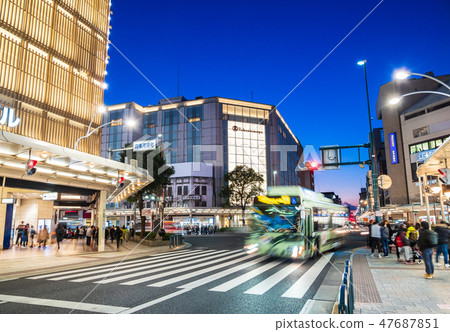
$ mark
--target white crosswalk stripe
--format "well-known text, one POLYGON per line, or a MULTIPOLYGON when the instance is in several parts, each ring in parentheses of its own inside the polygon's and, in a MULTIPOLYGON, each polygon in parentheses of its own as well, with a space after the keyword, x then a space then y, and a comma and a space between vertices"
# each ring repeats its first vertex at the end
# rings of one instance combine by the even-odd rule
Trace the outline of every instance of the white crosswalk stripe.
POLYGON ((219 272, 215 274, 199 279, 196 280, 192 282, 178 287, 178 288, 182 288, 191 289, 202 286, 209 283, 213 281, 224 277, 252 266, 269 258, 267 257, 259 257, 255 259, 244 264, 233 267, 224 271, 219 272))
POLYGON ((317 278, 331 258, 334 253, 329 253, 324 255, 309 269, 302 275, 300 279, 291 286, 282 296, 283 297, 296 298, 301 299, 317 278))
POLYGON ((240 248, 239 250, 233 251, 220 255, 220 256, 229 255, 227 256, 219 259, 212 260, 214 261, 210 260, 209 261, 204 263, 193 265, 180 269, 147 277, 138 279, 131 281, 123 283, 120 284, 123 285, 134 285, 152 280, 154 280, 166 277, 171 275, 176 274, 190 270, 209 265, 229 259, 238 256, 243 255, 244 253, 240 248), (236 253, 234 252, 238 251, 238 253, 233 255, 228 254, 232 253, 236 253))
POLYGON ((276 285, 285 278, 300 267, 304 262, 299 263, 293 263, 287 266, 270 277, 261 282, 245 292, 247 294, 262 295, 276 285))
POLYGON ((229 258, 240 256, 243 254, 246 256, 231 261, 210 267, 205 269, 199 270, 183 275, 162 281, 152 284, 146 286, 153 287, 161 287, 165 286, 181 281, 201 275, 231 265, 254 257, 250 256, 245 253, 240 253, 230 256, 229 258))
MULTIPOLYGON (((153 265, 153 267, 144 271, 136 273, 128 274, 121 276, 113 278, 109 278, 104 280, 95 282, 95 283, 99 283, 104 284, 132 278, 140 276, 147 274, 151 274, 167 270, 181 267, 191 265, 195 262, 196 263, 207 261, 207 264, 211 264, 211 260, 215 258, 221 257, 229 254, 229 252, 223 253, 224 250, 218 251, 214 253, 210 253, 202 255, 198 255, 196 258, 204 257, 201 259, 197 259, 193 262, 190 258, 188 262, 178 264, 178 263, 186 260, 187 259, 177 260, 177 264, 166 266, 161 267, 157 269, 153 268, 164 264, 153 265)), ((189 270, 193 267, 188 267, 189 270)), ((112 272, 110 275, 114 275, 112 272)), ((141 279, 136 279, 139 280, 141 279)))
MULTIPOLYGON (((71 274, 75 272, 79 272, 92 271, 101 270, 105 268, 112 267, 112 268, 116 267, 119 263, 111 264, 80 269, 53 273, 30 277, 26 278, 34 280, 54 277, 71 274)), ((156 254, 158 255, 153 255, 149 258, 134 260, 133 261, 120 263, 120 267, 121 266, 133 266, 133 264, 152 261, 160 259, 154 256, 162 256, 162 254, 156 254)), ((200 251, 198 250, 193 250, 189 251, 185 250, 184 251, 175 253, 165 254, 166 257, 175 257, 184 255, 200 251)))
POLYGON ((231 289, 238 286, 247 281, 261 274, 266 271, 271 269, 281 263, 281 261, 273 261, 271 262, 266 264, 245 274, 231 280, 209 290, 211 291, 224 292, 230 291, 229 290, 231 289))
MULTIPOLYGON (((159 259, 149 264, 148 263, 143 266, 137 267, 138 268, 132 267, 133 268, 124 267, 127 269, 122 269, 118 271, 110 271, 106 273, 99 274, 92 276, 84 277, 84 274, 81 274, 70 276, 71 282, 84 282, 118 275, 122 274, 126 274, 126 279, 131 277, 128 273, 136 271, 143 271, 141 272, 136 272, 135 275, 141 275, 145 274, 152 273, 153 269, 157 267, 166 266, 169 268, 176 265, 167 265, 169 259, 171 264, 185 261, 189 261, 183 265, 191 264, 191 260, 195 257, 195 258, 199 258, 212 255, 216 253, 208 251, 200 254, 195 252, 195 254, 182 256, 181 260, 178 256, 175 260, 173 258, 167 259, 159 259), (79 276, 83 278, 71 279, 71 277, 77 277, 79 276)), ((49 280, 54 280, 53 278, 49 280)))

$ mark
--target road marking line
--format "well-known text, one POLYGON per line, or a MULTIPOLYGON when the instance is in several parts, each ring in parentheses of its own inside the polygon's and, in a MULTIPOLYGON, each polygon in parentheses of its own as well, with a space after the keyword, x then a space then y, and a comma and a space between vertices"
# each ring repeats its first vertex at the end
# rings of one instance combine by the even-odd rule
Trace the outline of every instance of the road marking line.
POLYGON ((209 265, 238 256, 243 254, 242 248, 234 251, 223 253, 215 257, 227 256, 222 258, 218 259, 211 260, 203 263, 189 266, 179 269, 146 277, 138 279, 123 283, 120 285, 134 285, 145 282, 169 276, 190 270, 201 267, 209 265), (228 254, 238 252, 238 253, 231 256, 228 254))
MULTIPOLYGON (((221 264, 217 265, 190 273, 169 279, 163 281, 148 285, 146 286, 153 287, 161 287, 194 277, 228 266, 234 264, 238 263, 238 262, 250 259, 252 257, 245 253, 242 253, 246 256, 221 264)), ((243 254, 238 254, 231 256, 227 258, 237 257, 243 254)), ((218 262, 217 260, 216 263, 218 262)))
POLYGON ((132 308, 126 310, 122 312, 119 313, 123 314, 129 314, 149 307, 162 302, 169 299, 190 291, 189 289, 183 289, 181 290, 173 293, 163 297, 148 302, 132 308))
POLYGON ((261 282, 245 292, 245 294, 261 295, 265 293, 297 269, 306 262, 304 261, 300 263, 293 263, 287 266, 270 277, 261 282))
POLYGON ((187 288, 192 289, 197 287, 202 286, 208 283, 226 276, 249 267, 260 262, 265 260, 269 258, 270 257, 265 256, 264 257, 260 257, 250 262, 245 263, 245 264, 234 267, 227 270, 223 271, 217 273, 192 282, 178 287, 176 288, 187 288))
MULTIPOLYGON (((172 265, 167 265, 166 263, 160 264, 151 265, 151 269, 147 269, 144 271, 128 274, 120 276, 113 278, 108 278, 100 281, 94 282, 96 283, 105 284, 118 281, 132 278, 148 274, 152 274, 154 273, 172 269, 201 262, 210 260, 216 257, 221 257, 230 253, 220 253, 224 250, 213 253, 210 253, 196 256, 194 261, 191 260, 191 258, 179 260, 176 263, 188 260, 188 261, 183 263, 172 265), (155 269, 152 267, 157 267, 162 265, 162 267, 155 269), (205 257, 204 258, 196 260, 201 257, 205 257)), ((124 272, 118 273, 112 273, 107 276, 111 276, 122 273, 124 272)), ((85 281, 93 278, 84 278, 83 281, 85 281)), ((129 272, 140 270, 141 269, 134 269, 129 272)))
POLYGON ((211 289, 209 290, 211 291, 222 292, 226 292, 233 288, 234 288, 249 280, 278 265, 282 263, 282 261, 278 260, 276 260, 262 266, 258 268, 233 279, 218 286, 211 289))
POLYGON ((49 278, 48 280, 57 281, 61 280, 74 278, 79 277, 83 277, 94 274, 96 276, 90 277, 86 277, 84 281, 100 278, 111 274, 106 271, 116 271, 115 274, 125 273, 127 269, 136 271, 141 270, 153 265, 156 261, 159 265, 160 262, 166 262, 176 260, 182 257, 194 256, 200 253, 193 253, 191 254, 187 254, 180 256, 174 257, 158 258, 154 258, 149 260, 145 262, 141 262, 133 264, 125 264, 127 265, 119 264, 121 265, 116 264, 116 266, 98 270, 78 273, 80 271, 73 271, 74 274, 67 275, 53 278, 49 278), (105 272, 107 273, 101 274, 97 274, 105 272), (139 268, 135 267, 142 266, 139 268))
MULTIPOLYGON (((86 268, 81 269, 77 269, 66 271, 47 274, 35 276, 27 278, 27 279, 31 279, 33 280, 59 276, 79 272, 90 271, 99 270, 110 267, 114 267, 118 265, 120 263, 118 262, 110 264, 106 265, 105 265, 86 268)), ((120 264, 120 266, 125 266, 131 265, 136 263, 145 262, 156 260, 159 258, 157 258, 152 256, 149 258, 141 259, 128 262, 120 264)), ((187 254, 186 252, 182 253, 176 253, 170 254, 171 258, 175 256, 181 256, 187 254)))
POLYGON ((8 301, 0 301, 0 304, 8 303, 8 301))
POLYGON ((310 299, 309 298, 303 307, 300 313, 298 314, 309 314, 312 307, 315 302, 315 300, 310 299))
POLYGON ((333 253, 329 253, 322 256, 318 262, 313 265, 313 266, 302 275, 300 279, 295 282, 281 297, 298 298, 302 298, 307 291, 327 264, 332 257, 333 253))
POLYGON ((121 312, 130 308, 125 307, 121 307, 104 305, 88 303, 83 303, 71 301, 66 301, 49 299, 35 298, 20 296, 4 295, 0 294, 0 300, 8 302, 20 303, 25 304, 41 306, 45 306, 70 309, 74 309, 84 311, 113 314, 121 312))

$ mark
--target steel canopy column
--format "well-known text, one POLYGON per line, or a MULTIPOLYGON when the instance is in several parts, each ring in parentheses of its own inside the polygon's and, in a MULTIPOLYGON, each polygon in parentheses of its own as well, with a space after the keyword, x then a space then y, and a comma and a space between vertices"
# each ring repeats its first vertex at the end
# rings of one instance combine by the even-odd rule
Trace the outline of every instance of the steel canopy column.
POLYGON ((100 190, 100 195, 98 200, 97 209, 96 213, 97 217, 98 237, 98 251, 105 251, 105 240, 104 236, 105 232, 105 226, 106 218, 105 214, 106 208, 106 191, 102 190, 101 192, 100 190))

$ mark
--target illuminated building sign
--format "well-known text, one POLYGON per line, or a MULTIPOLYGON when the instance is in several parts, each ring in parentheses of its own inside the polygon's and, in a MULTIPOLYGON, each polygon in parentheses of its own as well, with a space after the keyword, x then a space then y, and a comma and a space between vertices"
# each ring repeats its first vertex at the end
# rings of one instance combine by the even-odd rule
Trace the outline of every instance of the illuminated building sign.
POLYGON ((390 148, 391 162, 392 164, 396 164, 399 162, 398 159, 398 153, 396 141, 396 134, 395 132, 389 134, 389 144, 390 148))
POLYGON ((282 195, 284 196, 278 197, 277 197, 257 196, 259 202, 266 204, 275 205, 281 205, 279 204, 288 205, 296 205, 298 201, 299 200, 295 197, 291 197, 286 195, 282 195))
POLYGON ((141 141, 139 141, 133 142, 133 151, 141 151, 154 150, 156 147, 156 141, 154 138, 153 140, 141 141))
POLYGON ((18 126, 20 122, 20 119, 15 117, 14 113, 14 109, 6 107, 3 107, 2 111, 2 115, 0 119, 0 124, 2 125, 6 124, 7 126, 12 128, 18 126))
POLYGON ((437 149, 431 149, 433 150, 424 151, 417 153, 417 161, 425 161, 431 157, 437 149))

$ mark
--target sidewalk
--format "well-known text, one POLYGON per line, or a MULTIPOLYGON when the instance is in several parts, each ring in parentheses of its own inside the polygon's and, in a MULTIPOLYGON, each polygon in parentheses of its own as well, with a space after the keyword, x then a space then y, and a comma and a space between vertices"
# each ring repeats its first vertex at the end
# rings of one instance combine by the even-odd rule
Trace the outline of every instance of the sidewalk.
MULTIPOLYGON (((358 248, 352 256, 353 272, 353 279, 355 299, 355 308, 354 313, 361 314, 450 314, 450 269, 442 267, 435 267, 434 279, 424 279, 425 268, 424 263, 409 265, 397 262, 396 253, 391 254, 387 257, 375 258, 370 257, 370 249, 358 248)), ((435 261, 435 255, 433 255, 433 264, 435 261)), ((444 263, 441 257, 439 262, 444 263)))
MULTIPOLYGON (((143 245, 138 242, 123 242, 118 251, 116 242, 112 243, 108 241, 105 246, 105 251, 101 252, 94 251, 89 247, 86 246, 86 240, 64 239, 59 250, 56 243, 49 245, 45 248, 36 246, 23 248, 14 245, 11 249, 0 251, 0 282, 30 275, 41 273, 45 273, 57 270, 71 269, 80 266, 85 267, 99 264, 100 263, 109 263, 122 260, 145 256, 157 253, 169 251, 169 243, 163 246, 151 247, 143 245)), ((186 247, 182 246, 174 250, 186 247)))

